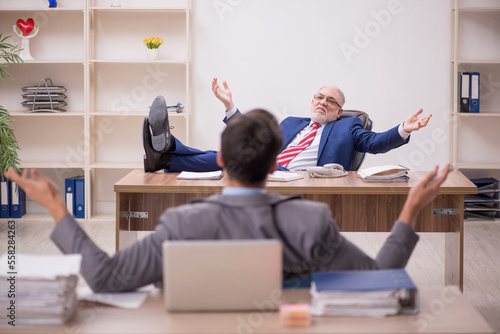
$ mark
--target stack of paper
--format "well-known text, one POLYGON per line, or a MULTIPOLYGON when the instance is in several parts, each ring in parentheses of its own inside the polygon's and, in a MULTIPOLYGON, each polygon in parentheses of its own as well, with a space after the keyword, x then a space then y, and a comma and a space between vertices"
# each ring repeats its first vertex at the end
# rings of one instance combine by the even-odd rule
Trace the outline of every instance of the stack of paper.
POLYGON ((0 295, 0 308, 7 311, 7 317, 1 317, 2 321, 1 325, 21 326, 28 325, 61 325, 65 323, 74 315, 77 305, 76 289, 81 260, 80 254, 52 256, 14 255, 15 263, 5 253, 0 259, 0 291, 8 291, 0 295))
POLYGON ((418 312, 418 294, 415 286, 403 268, 394 270, 353 271, 318 273, 312 273, 311 293, 312 297, 311 314, 318 316, 368 316, 379 317, 397 314, 414 314, 418 312))
POLYGON ((273 181, 286 182, 301 179, 304 177, 300 174, 291 172, 283 171, 275 171, 271 174, 268 174, 267 180, 269 181, 273 181))
POLYGON ((223 175, 222 171, 218 170, 220 171, 202 172, 188 172, 184 171, 180 173, 177 177, 177 179, 182 180, 217 180, 221 179, 223 175))
POLYGON ((382 166, 377 166, 363 169, 358 171, 358 175, 363 179, 368 182, 407 182, 409 178, 407 174, 409 169, 406 167, 398 165, 384 165, 382 166))

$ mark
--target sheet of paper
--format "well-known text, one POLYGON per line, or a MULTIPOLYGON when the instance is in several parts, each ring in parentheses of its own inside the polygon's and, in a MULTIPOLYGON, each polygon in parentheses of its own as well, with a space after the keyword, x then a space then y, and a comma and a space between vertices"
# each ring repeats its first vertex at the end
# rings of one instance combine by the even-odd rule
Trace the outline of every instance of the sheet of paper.
POLYGON ((118 292, 120 293, 95 293, 87 286, 78 290, 77 294, 79 300, 85 300, 90 301, 97 302, 110 305, 117 307, 128 309, 136 309, 140 307, 143 303, 147 297, 150 291, 118 292))

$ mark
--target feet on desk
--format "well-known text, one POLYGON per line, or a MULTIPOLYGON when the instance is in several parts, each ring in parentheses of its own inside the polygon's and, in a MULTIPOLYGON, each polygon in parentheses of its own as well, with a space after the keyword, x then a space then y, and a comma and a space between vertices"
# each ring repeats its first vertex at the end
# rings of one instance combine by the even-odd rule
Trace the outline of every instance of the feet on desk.
POLYGON ((144 156, 144 172, 154 172, 165 168, 169 168, 170 164, 170 153, 162 153, 157 151, 153 148, 151 135, 150 130, 150 124, 148 118, 144 118, 143 129, 143 145, 145 153, 144 156))
POLYGON ((153 149, 158 152, 164 153, 170 151, 172 148, 174 141, 170 131, 168 116, 167 105, 165 100, 163 96, 157 96, 153 102, 150 108, 148 119, 152 134, 151 140, 153 149))

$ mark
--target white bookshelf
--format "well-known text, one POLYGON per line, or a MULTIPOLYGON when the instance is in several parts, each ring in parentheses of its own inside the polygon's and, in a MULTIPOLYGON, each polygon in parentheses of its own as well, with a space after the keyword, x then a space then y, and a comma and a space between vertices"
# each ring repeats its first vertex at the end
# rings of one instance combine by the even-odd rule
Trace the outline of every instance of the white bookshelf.
POLYGON ((498 130, 500 126, 500 85, 500 42, 500 7, 497 2, 482 0, 477 1, 461 0, 451 0, 451 7, 452 37, 451 44, 451 102, 452 108, 450 114, 450 160, 455 168, 466 170, 481 170, 486 176, 490 170, 494 174, 500 172, 500 150, 498 145, 500 138, 498 130), (480 72, 480 113, 459 113, 459 96, 460 92, 458 88, 459 72, 480 72), (487 154, 483 152, 492 152, 487 154))
MULTIPOLYGON (((55 182, 60 192, 64 194, 64 178, 83 174, 85 178, 85 196, 86 212, 84 221, 115 219, 115 204, 114 183, 133 169, 143 169, 142 124, 156 95, 164 95, 169 106, 181 102, 184 108, 180 114, 170 110, 169 117, 173 134, 187 144, 190 140, 191 86, 190 80, 191 52, 190 19, 191 0, 121 0, 121 7, 110 7, 112 0, 84 0, 58 1, 58 8, 48 8, 48 3, 32 0, 19 1, 0 0, 0 31, 4 36, 13 35, 12 27, 18 19, 33 18, 41 30, 30 42, 31 53, 35 60, 13 65, 8 70, 15 79, 0 79, 0 102, 13 117, 16 136, 19 141, 21 168, 38 168, 55 182), (44 78, 52 78, 53 84, 67 87, 66 111, 59 113, 31 113, 22 106, 22 87, 35 85, 44 78), (148 60, 143 39, 157 36, 164 40, 158 60, 148 60)), ((29 200, 25 220, 48 220, 48 212, 29 200)), ((15 36, 9 40, 16 43, 21 41, 15 36)))

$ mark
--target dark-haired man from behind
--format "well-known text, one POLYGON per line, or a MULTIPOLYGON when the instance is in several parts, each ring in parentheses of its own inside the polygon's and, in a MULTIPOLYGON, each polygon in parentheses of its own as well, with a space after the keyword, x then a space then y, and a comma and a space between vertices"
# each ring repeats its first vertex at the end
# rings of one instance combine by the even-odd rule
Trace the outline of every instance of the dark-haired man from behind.
POLYGON ((418 236, 413 229, 419 211, 437 196, 440 186, 447 178, 448 166, 437 177, 437 167, 410 191, 405 204, 388 238, 375 259, 371 258, 342 236, 326 204, 265 192, 266 175, 276 169, 276 157, 280 150, 282 142, 281 130, 275 118, 265 110, 253 110, 229 121, 221 137, 221 149, 217 154, 217 161, 223 167, 225 184, 221 194, 214 195, 203 201, 167 209, 160 218, 154 233, 112 256, 108 255, 98 248, 67 211, 63 200, 52 183, 34 169, 30 176, 27 169, 20 176, 11 168, 5 175, 23 188, 28 196, 48 209, 57 225, 50 236, 63 253, 79 253, 83 255, 81 273, 93 291, 128 291, 162 280, 162 243, 167 240, 278 239, 283 243, 283 267, 286 272, 294 274, 305 274, 318 271, 397 268, 405 266, 418 240, 418 236))

